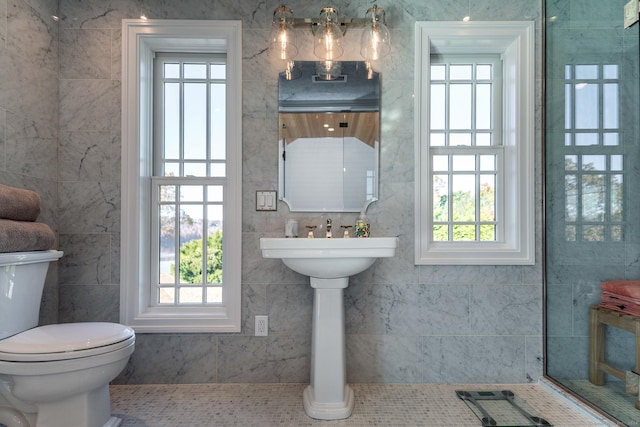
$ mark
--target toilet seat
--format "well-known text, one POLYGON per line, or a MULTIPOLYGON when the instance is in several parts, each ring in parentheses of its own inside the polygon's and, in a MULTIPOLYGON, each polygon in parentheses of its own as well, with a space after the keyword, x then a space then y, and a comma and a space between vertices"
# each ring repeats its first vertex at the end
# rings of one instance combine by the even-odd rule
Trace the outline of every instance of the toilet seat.
POLYGON ((115 323, 101 322, 83 322, 79 323, 54 324, 37 327, 15 335, 0 341, 0 361, 15 362, 40 362, 66 360, 93 356, 118 350, 129 345, 134 338, 134 331, 129 327, 115 323))

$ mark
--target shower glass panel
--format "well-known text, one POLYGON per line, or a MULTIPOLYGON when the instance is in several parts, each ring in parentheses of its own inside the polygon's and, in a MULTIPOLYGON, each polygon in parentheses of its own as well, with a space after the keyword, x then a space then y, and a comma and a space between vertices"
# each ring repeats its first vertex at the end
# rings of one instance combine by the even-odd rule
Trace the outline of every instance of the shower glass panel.
MULTIPOLYGON (((546 316, 546 357, 545 372, 548 377, 626 424, 636 425, 640 419, 640 410, 633 407, 639 394, 626 392, 630 381, 606 374, 605 385, 594 385, 589 380, 589 309, 600 302, 602 281, 618 279, 640 279, 640 113, 640 63, 639 23, 624 29, 623 23, 625 0, 587 1, 549 1, 545 1, 546 72, 545 148, 546 316)), ((607 326, 605 330, 605 360, 625 372, 635 370, 635 335, 624 330, 607 326)))

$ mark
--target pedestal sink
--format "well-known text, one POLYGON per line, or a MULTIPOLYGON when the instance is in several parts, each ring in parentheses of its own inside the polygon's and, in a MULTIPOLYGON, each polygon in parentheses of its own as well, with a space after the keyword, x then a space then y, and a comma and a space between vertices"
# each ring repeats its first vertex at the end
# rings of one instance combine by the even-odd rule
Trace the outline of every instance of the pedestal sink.
POLYGON ((370 267, 378 257, 394 257, 398 238, 373 238, 292 239, 286 238, 260 238, 260 246, 263 257, 280 259, 291 269, 299 273, 310 277, 310 283, 314 291, 312 331, 311 374, 310 385, 302 392, 305 411, 311 418, 331 420, 350 417, 354 404, 353 390, 346 383, 346 368, 344 320, 343 289, 347 287, 349 276, 360 273, 370 267))

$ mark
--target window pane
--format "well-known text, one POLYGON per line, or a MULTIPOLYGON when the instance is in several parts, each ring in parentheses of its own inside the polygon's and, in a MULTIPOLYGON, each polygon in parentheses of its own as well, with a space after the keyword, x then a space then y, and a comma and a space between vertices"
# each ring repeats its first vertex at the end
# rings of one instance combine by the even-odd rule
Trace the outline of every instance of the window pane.
POLYGON ((472 86, 471 84, 452 84, 450 86, 449 125, 450 129, 471 129, 471 124, 472 98, 471 94, 472 86))
POLYGON ((476 136, 476 146, 490 146, 491 144, 491 133, 477 133, 476 136))
POLYGON ((198 163, 184 162, 184 172, 183 176, 187 177, 191 176, 192 177, 203 177, 207 176, 206 173, 206 163, 198 163))
POLYGON ((478 84, 476 87, 476 129, 491 129, 492 101, 491 90, 493 85, 489 84, 478 84))
POLYGON ((572 222, 576 221, 577 217, 577 206, 578 202, 577 183, 577 179, 575 175, 565 175, 565 220, 568 222, 572 222))
POLYGON ((565 158, 565 170, 570 171, 574 171, 578 169, 578 156, 576 155, 566 155, 565 158))
POLYGON ((189 159, 206 159, 206 139, 207 125, 206 121, 207 101, 206 84, 202 83, 184 83, 184 158, 189 159))
POLYGON ((613 171, 622 171, 623 169, 623 156, 621 155, 611 155, 610 158, 611 165, 610 166, 610 170, 613 171))
POLYGON ((471 133, 452 133, 450 134, 450 138, 449 145, 452 146, 470 146, 471 144, 471 133))
POLYGON ((575 65, 575 79, 598 79, 598 65, 575 65))
POLYGON ((619 113, 618 108, 619 104, 618 99, 618 83, 603 84, 603 101, 602 99, 603 107, 603 127, 607 129, 618 129, 619 113))
POLYGON ((484 174, 480 176, 480 221, 495 221, 495 175, 486 175, 484 174))
POLYGON ((180 78, 180 67, 178 63, 165 63, 164 66, 164 77, 168 79, 175 79, 180 78))
POLYGON ((481 225, 480 228, 480 240, 483 241, 494 241, 496 240, 495 225, 481 225))
POLYGON ((479 64, 476 68, 476 78, 479 80, 490 80, 492 77, 492 65, 488 64, 479 64))
POLYGON ((433 228, 433 240, 436 241, 449 241, 448 232, 449 227, 446 225, 434 225, 433 228))
POLYGON ((223 200, 223 186, 219 185, 211 185, 207 186, 207 200, 210 202, 222 202, 223 200))
POLYGON ((475 240, 475 235, 476 225, 453 225, 453 241, 471 241, 475 240))
POLYGON ((207 287, 207 298, 206 302, 209 303, 222 303, 223 301, 223 289, 220 287, 207 287))
POLYGON ((160 254, 159 265, 160 269, 159 276, 161 284, 175 284, 175 267, 176 259, 175 248, 176 230, 175 226, 176 222, 176 210, 175 205, 162 205, 160 208, 160 228, 159 232, 160 254))
POLYGON ((431 65, 430 69, 431 75, 431 80, 445 80, 446 76, 446 66, 444 65, 431 65))
POLYGON ((210 121, 211 131, 210 140, 211 159, 225 159, 226 153, 225 147, 226 133, 226 86, 223 84, 210 84, 211 94, 211 114, 210 121))
POLYGON ((448 169, 448 160, 449 156, 445 155, 435 155, 431 158, 433 158, 433 170, 436 171, 447 171, 448 169))
POLYGON ((164 113, 164 158, 175 159, 180 157, 180 83, 164 83, 164 103, 163 107, 164 113))
POLYGON ((173 163, 165 162, 164 165, 164 176, 176 176, 174 177, 180 176, 180 172, 179 163, 173 163))
POLYGON ((225 164, 224 164, 215 163, 210 165, 210 172, 209 176, 214 177, 224 177, 226 174, 226 168, 225 164))
POLYGON ((224 64, 211 64, 210 67, 210 78, 213 79, 225 79, 226 77, 226 65, 224 64))
POLYGON ((606 171, 606 155, 582 155, 582 170, 589 171, 595 170, 596 171, 606 171))
POLYGON ((565 129, 573 129, 572 123, 573 115, 573 85, 569 84, 565 84, 565 110, 564 114, 565 122, 565 129))
POLYGON ((579 133, 575 134, 575 145, 578 146, 583 146, 598 145, 598 134, 596 133, 579 133))
POLYGON ((452 175, 452 217, 453 221, 459 222, 463 221, 468 222, 472 222, 476 221, 476 179, 475 175, 452 175))
POLYGON ((160 201, 164 202, 168 202, 175 201, 176 199, 175 194, 176 196, 176 186, 174 185, 162 185, 160 186, 159 197, 160 201))
POLYGON ((582 178, 582 219, 586 221, 596 221, 600 222, 604 220, 605 208, 605 198, 606 190, 604 176, 602 175, 590 175, 585 174, 582 178))
POLYGON ((184 63, 184 79, 206 79, 206 64, 202 63, 184 63))
POLYGON ((495 157, 494 155, 480 155, 480 170, 483 171, 493 171, 497 168, 495 168, 496 164, 495 157))
POLYGON ((584 83, 575 85, 575 125, 576 129, 596 129, 600 127, 598 125, 599 111, 598 86, 594 84, 588 84, 584 83))
POLYGON ((619 145, 618 137, 618 133, 604 133, 603 136, 603 145, 608 146, 615 146, 619 145))
POLYGON ((445 130, 445 85, 437 84, 432 84, 430 94, 430 128, 432 129, 445 130))
POLYGON ((612 221, 622 221, 623 197, 623 175, 619 174, 611 176, 611 200, 610 213, 612 221))
POLYGON ((187 287, 181 287, 179 291, 179 297, 181 303, 187 303, 198 304, 203 302, 202 287, 195 287, 191 288, 187 287))
POLYGON ((449 175, 434 175, 433 180, 433 202, 434 206, 433 211, 433 220, 437 222, 443 221, 447 221, 449 216, 449 208, 448 204, 449 194, 448 181, 449 183, 449 175))
POLYGON ((222 246, 222 232, 220 228, 222 222, 221 218, 222 206, 209 206, 208 209, 209 221, 207 255, 207 279, 206 283, 211 284, 221 284, 223 277, 223 266, 222 261, 223 257, 222 246))
POLYGON ((603 226, 585 226, 583 229, 583 240, 588 241, 604 241, 604 230, 605 230, 603 226))
POLYGON ((445 144, 445 134, 443 133, 431 133, 430 138, 430 145, 433 146, 444 146, 445 144))
POLYGON ((603 66, 603 78, 606 79, 618 79, 618 65, 616 64, 606 64, 604 65, 603 66))
POLYGON ((158 300, 159 304, 171 304, 175 303, 175 288, 173 287, 161 287, 158 291, 158 300))
MULTIPOLYGON (((180 185, 180 202, 203 202, 203 191, 202 186, 198 185, 180 185)), ((200 217, 202 215, 200 212, 200 217)))
POLYGON ((472 80, 472 65, 450 65, 450 80, 472 80))
POLYGON ((476 171, 475 156, 473 155, 454 155, 452 161, 452 165, 453 171, 476 171))

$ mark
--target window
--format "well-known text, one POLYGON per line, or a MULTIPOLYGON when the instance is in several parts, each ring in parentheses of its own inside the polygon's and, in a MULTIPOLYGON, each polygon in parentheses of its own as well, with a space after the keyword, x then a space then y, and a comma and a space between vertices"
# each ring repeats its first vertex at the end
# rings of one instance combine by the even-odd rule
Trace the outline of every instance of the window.
POLYGON ((495 242, 503 233, 503 221, 499 221, 497 215, 503 202, 501 198, 502 145, 501 134, 501 63, 498 56, 473 56, 465 55, 442 59, 433 54, 430 69, 430 97, 429 101, 430 123, 429 153, 430 161, 430 183, 433 189, 431 203, 433 210, 431 238, 436 242, 487 241, 495 242))
POLYGON ((569 242, 612 242, 624 240, 623 193, 623 148, 620 142, 619 115, 619 66, 615 64, 567 64, 565 68, 565 163, 564 167, 565 189, 565 240, 569 242))
POLYGON ((122 226, 121 261, 121 321, 142 332, 240 332, 241 180, 241 57, 240 23, 235 21, 198 21, 124 20, 123 26, 122 226))
POLYGON ((416 224, 416 264, 534 264, 533 163, 534 124, 533 117, 533 22, 418 22, 416 26, 416 224))

